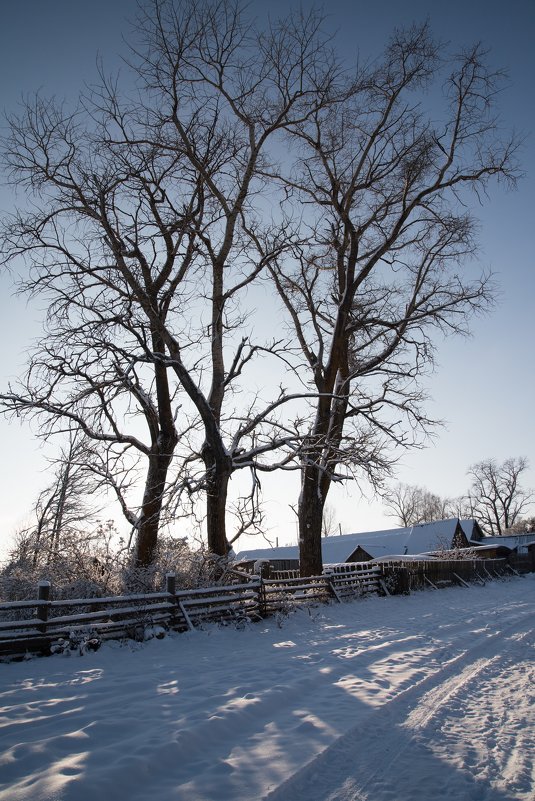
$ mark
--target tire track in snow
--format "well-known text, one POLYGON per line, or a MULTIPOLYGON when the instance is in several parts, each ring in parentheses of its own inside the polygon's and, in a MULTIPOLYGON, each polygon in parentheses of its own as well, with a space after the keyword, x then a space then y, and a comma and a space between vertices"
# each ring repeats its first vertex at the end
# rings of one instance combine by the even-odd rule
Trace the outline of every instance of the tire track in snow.
MULTIPOLYGON (((494 634, 485 633, 474 639, 468 649, 450 659, 436 671, 399 693, 341 737, 296 774, 264 797, 263 801, 391 801, 410 801, 449 798, 483 801, 516 801, 525 796, 509 795, 507 789, 482 785, 468 774, 454 776, 455 770, 439 764, 423 741, 425 732, 440 718, 452 700, 469 694, 469 690, 484 672, 496 680, 507 672, 522 642, 525 649, 533 640, 531 610, 523 610, 500 619, 504 629, 494 634), (447 779, 442 788, 439 777, 441 770, 447 779)), ((520 736, 518 748, 522 748, 524 738, 520 736)))

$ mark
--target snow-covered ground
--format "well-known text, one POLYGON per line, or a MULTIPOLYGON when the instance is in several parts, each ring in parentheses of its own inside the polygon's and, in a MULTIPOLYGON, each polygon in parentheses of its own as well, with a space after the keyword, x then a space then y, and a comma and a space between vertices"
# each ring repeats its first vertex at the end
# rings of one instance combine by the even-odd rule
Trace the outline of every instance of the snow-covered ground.
POLYGON ((86 656, 61 656, 0 665, 0 801, 316 801, 465 801, 531 801, 535 797, 534 672, 535 574, 476 587, 421 592, 408 597, 375 598, 298 612, 285 621, 268 620, 242 630, 212 628, 129 647, 111 643, 86 656))

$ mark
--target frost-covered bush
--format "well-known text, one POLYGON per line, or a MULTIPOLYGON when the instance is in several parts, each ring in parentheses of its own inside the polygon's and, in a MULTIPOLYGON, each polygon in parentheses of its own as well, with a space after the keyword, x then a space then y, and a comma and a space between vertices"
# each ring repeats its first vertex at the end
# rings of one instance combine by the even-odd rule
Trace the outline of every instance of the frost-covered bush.
POLYGON ((227 565, 226 561, 220 557, 215 556, 201 547, 195 550, 191 549, 186 540, 160 536, 154 560, 151 566, 144 568, 134 567, 130 561, 126 560, 121 568, 121 583, 126 592, 135 593, 159 591, 165 586, 166 575, 173 572, 176 577, 176 589, 189 589, 214 585, 224 576, 227 565))
POLYGON ((186 540, 162 536, 152 566, 142 569, 134 566, 131 552, 123 547, 114 547, 113 542, 117 540, 117 533, 112 523, 99 524, 94 531, 71 533, 61 538, 61 547, 52 552, 48 543, 39 543, 32 532, 20 533, 6 563, 0 571, 0 601, 16 601, 36 598, 38 583, 43 580, 51 582, 53 599, 90 598, 161 591, 165 586, 166 573, 176 573, 176 589, 187 589, 212 585, 225 579, 226 563, 203 549, 192 550, 186 540))
POLYGON ((112 523, 98 524, 94 532, 69 532, 62 537, 59 546, 53 549, 37 540, 34 532, 20 532, 6 563, 0 573, 0 599, 8 601, 22 600, 36 597, 37 585, 42 580, 50 581, 53 587, 53 596, 57 599, 99 597, 117 592, 119 588, 117 565, 117 555, 112 548, 111 541, 116 532, 112 523))

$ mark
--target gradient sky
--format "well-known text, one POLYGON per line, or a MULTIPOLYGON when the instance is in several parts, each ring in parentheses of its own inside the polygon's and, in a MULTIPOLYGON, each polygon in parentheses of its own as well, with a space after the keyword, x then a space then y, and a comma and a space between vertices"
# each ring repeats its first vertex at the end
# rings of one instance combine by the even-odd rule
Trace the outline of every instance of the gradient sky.
MULTIPOLYGON (((471 340, 448 339, 438 344, 438 365, 427 386, 432 397, 427 410, 447 423, 427 449, 404 455, 397 477, 401 481, 424 485, 440 495, 456 496, 467 489, 466 467, 486 457, 527 456, 532 466, 524 483, 535 487, 535 359, 534 355, 535 281, 535 4, 534 0, 451 0, 447 4, 422 0, 378 0, 372 5, 353 0, 332 0, 324 5, 341 51, 350 61, 358 51, 365 56, 379 54, 392 28, 429 18, 434 35, 458 49, 481 40, 491 51, 492 64, 509 70, 509 86, 500 103, 505 122, 527 136, 522 156, 525 176, 515 193, 495 188, 487 204, 476 212, 481 220, 480 264, 495 271, 501 287, 499 302, 491 316, 475 320, 471 340)), ((127 19, 135 16, 136 0, 24 0, 2 3, 0 22, 0 105, 6 113, 15 110, 21 96, 39 89, 45 94, 74 99, 82 86, 96 77, 95 62, 98 53, 109 70, 116 69, 129 29, 127 19)), ((2 451, 0 466, 0 554, 24 519, 39 489, 47 484, 45 454, 28 427, 0 419, 2 451)), ((10 278, 0 274, 0 383, 4 388, 8 380, 24 369, 24 348, 39 334, 39 310, 12 296, 10 278)), ((381 502, 361 495, 357 487, 352 485, 329 497, 344 532, 392 527, 393 519, 385 517, 381 502)), ((288 491, 288 477, 263 483, 272 523, 272 538, 278 536, 281 544, 295 540, 295 521, 287 505, 297 500, 297 486, 288 491)), ((262 15, 266 9, 275 16, 286 11, 293 0, 255 0, 251 5, 262 15)), ((0 185, 0 211, 10 210, 17 201, 12 189, 0 185)), ((306 8, 313 4, 303 0, 301 5, 306 8)))

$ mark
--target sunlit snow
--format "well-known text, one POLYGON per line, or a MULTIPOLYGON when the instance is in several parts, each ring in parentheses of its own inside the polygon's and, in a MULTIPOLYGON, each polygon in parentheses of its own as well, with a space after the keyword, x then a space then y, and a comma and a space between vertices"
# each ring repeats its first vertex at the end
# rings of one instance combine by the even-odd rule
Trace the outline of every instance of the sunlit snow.
POLYGON ((376 598, 303 610, 284 620, 270 619, 241 630, 214 627, 137 645, 105 644, 100 651, 82 656, 58 656, 0 665, 0 801, 334 801, 437 801, 444 799, 491 801, 532 801, 535 791, 533 626, 535 618, 535 574, 480 586, 415 593, 409 597, 376 598))

